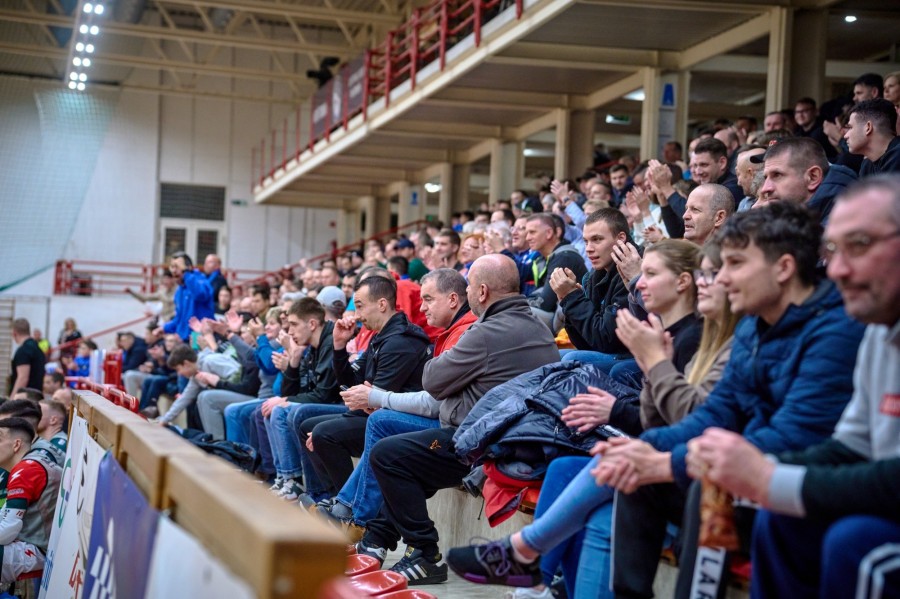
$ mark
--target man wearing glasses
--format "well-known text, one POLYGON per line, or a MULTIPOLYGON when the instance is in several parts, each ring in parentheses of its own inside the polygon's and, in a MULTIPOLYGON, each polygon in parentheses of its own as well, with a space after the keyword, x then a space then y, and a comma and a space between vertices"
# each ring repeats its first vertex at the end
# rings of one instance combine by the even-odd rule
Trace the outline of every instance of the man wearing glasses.
POLYGON ((831 438, 802 452, 783 453, 769 459, 739 436, 714 428, 689 443, 688 472, 693 476, 703 475, 733 493, 752 500, 767 508, 756 517, 753 548, 753 595, 761 597, 894 597, 900 595, 900 525, 897 507, 900 500, 900 284, 900 175, 872 177, 854 186, 837 202, 825 236, 822 253, 827 262, 828 274, 842 292, 847 313, 868 326, 857 357, 853 396, 831 438))

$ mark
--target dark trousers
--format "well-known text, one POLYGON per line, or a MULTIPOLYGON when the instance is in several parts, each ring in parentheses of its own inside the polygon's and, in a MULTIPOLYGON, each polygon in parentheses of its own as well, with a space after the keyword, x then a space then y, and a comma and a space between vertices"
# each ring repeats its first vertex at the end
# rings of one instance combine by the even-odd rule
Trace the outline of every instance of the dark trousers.
POLYGON ((753 533, 751 598, 756 599, 831 599, 861 597, 900 597, 900 523, 882 518, 862 515, 847 516, 835 521, 808 520, 776 515, 763 510, 757 516, 753 533))
POLYGON ((631 494, 615 493, 614 518, 612 541, 613 551, 612 569, 613 573, 613 587, 616 597, 643 598, 654 597, 652 587, 665 539, 667 523, 681 524, 686 498, 684 492, 674 483, 643 486, 631 494))
POLYGON ((256 433, 257 448, 260 456, 260 464, 256 471, 265 474, 274 474, 275 470, 274 461, 270 441, 269 443, 268 431, 265 425, 265 418, 262 413, 261 407, 257 407, 253 412, 252 417, 253 422, 251 427, 256 433))
POLYGON ((308 418, 300 424, 301 439, 312 434, 314 451, 308 454, 316 472, 329 494, 336 495, 342 488, 353 472, 352 458, 361 456, 365 446, 365 434, 368 415, 360 410, 341 414, 330 414, 308 418))
POLYGON ((401 539, 410 547, 421 549, 426 556, 434 556, 438 551, 438 533, 427 511, 426 500, 439 490, 458 486, 471 469, 459 461, 453 450, 452 437, 457 429, 450 427, 413 432, 389 437, 377 442, 370 452, 370 465, 384 496, 382 511, 377 518, 367 523, 367 542, 394 550, 401 539))
MULTIPOLYGON (((156 405, 160 395, 167 390, 170 379, 167 375, 149 375, 142 383, 141 396, 139 408, 143 409, 147 407, 156 405)), ((173 384, 173 392, 175 386, 173 384)))

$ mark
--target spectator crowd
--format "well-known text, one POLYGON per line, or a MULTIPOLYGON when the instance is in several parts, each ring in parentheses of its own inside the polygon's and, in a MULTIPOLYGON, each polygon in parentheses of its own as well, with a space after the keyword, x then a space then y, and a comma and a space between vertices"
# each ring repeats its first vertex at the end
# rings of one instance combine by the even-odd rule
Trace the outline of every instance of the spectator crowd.
MULTIPOLYGON (((792 109, 766 114, 761 130, 751 116, 701 128, 687 148, 670 141, 658 157, 612 159, 598 149, 594 164, 578 178, 540 179, 533 192, 524 191, 404 235, 370 240, 358 249, 256 283, 243 290, 228 288, 218 256, 209 255, 198 269, 184 252, 173 255, 158 294, 137 299, 162 302, 161 317, 142 334, 119 332, 124 387, 149 419, 208 432, 213 438, 251 447, 259 457, 256 475, 278 496, 316 514, 353 537, 356 552, 383 560, 403 543, 407 550, 392 568, 416 585, 445 582, 450 568, 472 583, 510 585, 516 598, 550 598, 559 586, 572 598, 651 597, 661 550, 672 547, 680 565, 675 597, 722 596, 734 555, 752 559, 751 597, 870 597, 900 595, 900 510, 900 142, 897 137, 900 75, 861 75, 851 96, 822 102, 801 97, 792 109), (467 547, 443 547, 426 502, 437 490, 462 486, 484 496, 486 518, 494 525, 515 512, 527 488, 541 488, 534 522, 508 537, 467 547)), ((0 517, 6 582, 8 556, 28 572, 31 548, 47 547, 34 518, 54 484, 71 394, 64 377, 87 375, 96 346, 68 320, 59 340, 73 345, 45 375, 45 351, 25 320, 18 321, 10 398, 0 404, 0 464, 7 472, 44 466, 44 485, 22 490, 10 482, 6 505, 24 513, 17 523, 0 517)))

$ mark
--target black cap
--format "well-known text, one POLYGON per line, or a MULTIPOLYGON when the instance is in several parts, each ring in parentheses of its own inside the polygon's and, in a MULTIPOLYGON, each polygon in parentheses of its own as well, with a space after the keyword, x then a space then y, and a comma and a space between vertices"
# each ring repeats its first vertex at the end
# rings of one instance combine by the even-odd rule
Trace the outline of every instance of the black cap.
MULTIPOLYGON (((765 153, 753 155, 754 156, 749 157, 749 161, 754 164, 765 164, 766 157, 769 153, 768 149, 765 153)), ((768 148, 772 148, 774 146, 778 144, 779 140, 777 139, 773 139, 768 143, 768 148)))

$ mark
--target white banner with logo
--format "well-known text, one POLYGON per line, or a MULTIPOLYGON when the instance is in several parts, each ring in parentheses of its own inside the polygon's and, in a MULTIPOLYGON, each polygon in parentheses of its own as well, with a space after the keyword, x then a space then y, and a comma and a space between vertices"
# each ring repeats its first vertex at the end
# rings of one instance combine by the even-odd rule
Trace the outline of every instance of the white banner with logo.
POLYGON ((63 473, 40 592, 40 598, 65 599, 76 599, 80 597, 84 581, 84 560, 88 547, 99 464, 105 452, 89 435, 87 421, 74 414, 63 473))
POLYGON ((210 555, 200 543, 167 517, 161 517, 157 531, 157 537, 151 562, 148 587, 146 597, 226 597, 230 599, 252 599, 256 596, 248 585, 229 571, 220 561, 210 555))

